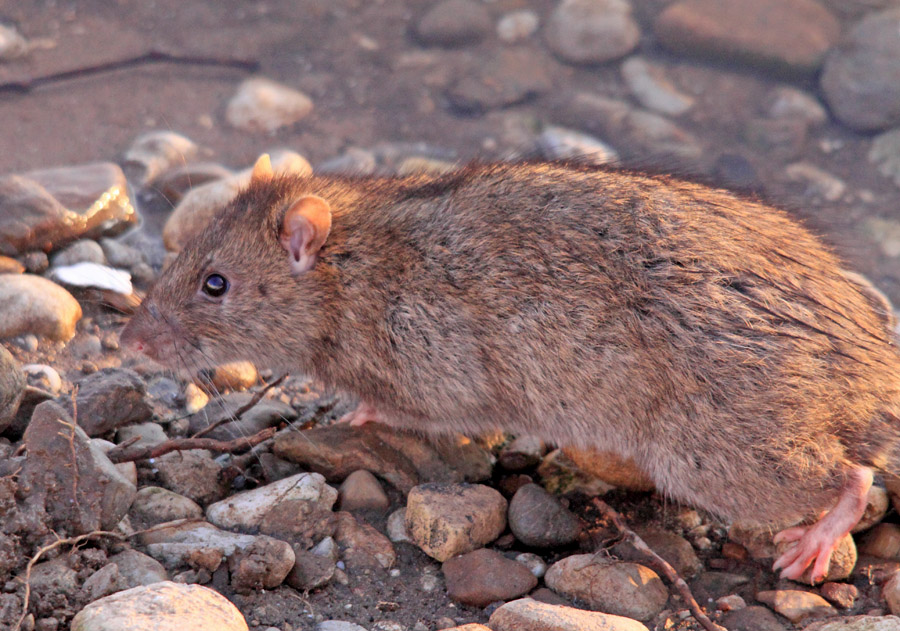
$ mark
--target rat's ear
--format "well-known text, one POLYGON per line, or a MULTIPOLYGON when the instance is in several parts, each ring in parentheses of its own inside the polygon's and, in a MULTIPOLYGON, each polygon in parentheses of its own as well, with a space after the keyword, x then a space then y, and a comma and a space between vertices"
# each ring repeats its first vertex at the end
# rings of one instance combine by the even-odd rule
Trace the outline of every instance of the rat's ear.
POLYGON ((331 226, 331 210, 329 204, 322 198, 312 195, 307 195, 293 202, 284 214, 279 241, 288 253, 292 275, 296 277, 310 270, 314 266, 317 254, 327 239, 331 226))
POLYGON ((251 183, 261 183, 269 181, 274 177, 269 154, 265 153, 260 155, 254 165, 251 176, 251 183))

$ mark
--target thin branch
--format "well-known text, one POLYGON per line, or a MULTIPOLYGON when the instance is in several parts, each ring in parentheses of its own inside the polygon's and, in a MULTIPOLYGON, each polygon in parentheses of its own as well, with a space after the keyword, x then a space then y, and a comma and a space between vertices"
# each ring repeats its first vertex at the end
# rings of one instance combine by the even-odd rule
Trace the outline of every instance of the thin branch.
POLYGON ((725 628, 713 622, 703 611, 692 594, 688 585, 672 566, 649 547, 627 524, 622 516, 607 504, 598 498, 593 498, 592 503, 606 518, 610 520, 626 541, 630 542, 636 549, 646 557, 648 565, 653 569, 664 576, 673 586, 688 606, 694 618, 708 631, 727 631, 725 628))
POLYGON ((282 383, 286 378, 288 374, 284 374, 277 379, 268 384, 254 394, 251 400, 236 410, 233 416, 227 416, 196 432, 191 438, 199 438, 211 432, 222 425, 231 422, 235 422, 241 418, 241 416, 258 404, 268 391, 282 383))
POLYGON ((267 428, 249 437, 239 437, 229 441, 224 441, 206 438, 195 438, 173 439, 151 446, 135 447, 121 449, 117 447, 107 452, 107 456, 114 464, 126 462, 156 458, 170 452, 197 449, 203 449, 219 453, 227 453, 240 452, 250 448, 272 437, 276 432, 276 428, 267 428))
POLYGON ((155 50, 150 51, 134 56, 75 68, 37 77, 0 83, 0 92, 27 94, 45 85, 74 79, 83 78, 112 71, 160 63, 167 63, 177 65, 211 66, 236 69, 251 72, 257 71, 260 65, 258 60, 196 55, 181 55, 155 50))

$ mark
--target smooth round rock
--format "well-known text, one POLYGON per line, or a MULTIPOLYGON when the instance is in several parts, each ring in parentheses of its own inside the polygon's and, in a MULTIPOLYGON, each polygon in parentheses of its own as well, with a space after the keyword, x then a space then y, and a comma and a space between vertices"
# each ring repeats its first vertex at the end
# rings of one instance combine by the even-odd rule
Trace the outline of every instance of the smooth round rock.
POLYGON ((828 10, 814 0, 755 0, 748 2, 741 0, 681 0, 670 5, 658 15, 654 27, 658 40, 667 48, 677 53, 684 53, 716 60, 726 59, 757 67, 797 73, 812 73, 820 66, 827 51, 840 35, 840 23, 828 10))
POLYGON ((536 13, 530 10, 516 10, 503 15, 498 21, 496 27, 496 32, 499 39, 506 43, 515 43, 526 39, 532 35, 537 31, 539 25, 540 19, 536 13))
POLYGON ((308 96, 299 91, 266 78, 256 77, 244 81, 227 105, 225 114, 227 122, 232 126, 246 131, 272 133, 280 128, 294 124, 308 115, 313 110, 313 102, 308 96))
POLYGON ((58 285, 42 277, 29 274, 0 274, 0 339, 30 333, 57 341, 68 341, 74 336, 76 324, 82 315, 81 306, 70 293, 58 285))
POLYGON ((538 579, 529 569, 519 562, 508 559, 496 551, 483 548, 466 554, 454 557, 444 562, 442 568, 446 581, 448 594, 452 600, 469 606, 484 607, 493 602, 515 598, 531 591, 538 584, 538 579))
POLYGON ((481 485, 428 483, 415 487, 409 492, 405 517, 408 537, 428 555, 442 562, 456 555, 472 551, 492 541, 502 533, 506 526, 507 501, 493 488, 481 485))
POLYGON ((72 621, 71 631, 182 631, 186 629, 193 631, 248 631, 248 627, 243 617, 234 605, 223 596, 212 590, 198 585, 184 585, 166 581, 150 585, 137 587, 120 592, 93 602, 80 611, 72 621))
POLYGON ((900 125, 900 36, 900 7, 868 15, 850 29, 826 59, 820 81, 825 98, 835 116, 848 126, 860 130, 880 130, 900 125))
POLYGON ((441 0, 433 5, 419 20, 415 30, 418 38, 423 44, 446 46, 453 46, 477 42, 490 32, 492 25, 489 14, 482 4, 473 0, 441 0))
POLYGON ((553 496, 537 484, 527 484, 519 489, 510 502, 508 514, 509 526, 516 538, 527 546, 546 548, 568 545, 577 538, 582 529, 582 525, 579 519, 553 496))
POLYGON ((543 603, 529 598, 525 598, 510 602, 500 607, 491 615, 489 623, 492 631, 647 631, 647 626, 635 620, 615 615, 587 611, 567 606, 543 603))
POLYGON ((565 61, 577 64, 590 64, 601 63, 624 56, 636 47, 640 38, 640 30, 631 13, 631 5, 625 0, 562 0, 550 16, 544 31, 545 40, 552 51, 565 61))
POLYGON ((365 470, 357 470, 349 475, 338 489, 338 501, 340 510, 350 511, 359 510, 386 510, 390 505, 390 501, 377 478, 371 473, 365 470))
POLYGON ((89 262, 104 265, 106 262, 104 252, 100 244, 93 240, 87 239, 81 239, 71 244, 53 256, 51 260, 52 265, 58 267, 72 265, 83 262, 89 262))
POLYGON ((611 561, 592 554, 583 554, 566 557, 552 565, 547 571, 544 578, 546 585, 555 591, 568 597, 581 599, 592 609, 645 621, 654 617, 664 608, 669 596, 668 590, 656 573, 644 566, 632 563, 611 561))
POLYGON ((135 497, 131 507, 132 514, 138 516, 150 525, 181 519, 198 519, 203 517, 203 509, 193 500, 168 490, 160 487, 148 486, 140 489, 135 497))

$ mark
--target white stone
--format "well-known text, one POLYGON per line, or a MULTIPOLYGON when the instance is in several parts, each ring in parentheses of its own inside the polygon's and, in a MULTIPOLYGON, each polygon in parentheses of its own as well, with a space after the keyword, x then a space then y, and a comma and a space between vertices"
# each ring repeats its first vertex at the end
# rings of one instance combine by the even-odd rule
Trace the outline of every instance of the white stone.
POLYGON ((71 631, 248 631, 248 627, 243 617, 236 607, 223 596, 212 590, 198 585, 183 585, 165 581, 119 592, 93 602, 78 613, 72 621, 71 631))
POLYGON ((282 127, 290 125, 302 119, 312 111, 313 104, 310 98, 303 93, 265 78, 258 77, 245 80, 229 102, 226 109, 226 119, 234 127, 248 131, 259 131, 271 133, 282 127))
POLYGON ((206 514, 208 521, 222 528, 248 530, 258 528, 268 513, 276 504, 287 501, 304 501, 316 503, 328 511, 332 508, 339 493, 327 484, 324 477, 317 473, 300 473, 264 486, 237 494, 207 507, 206 514))

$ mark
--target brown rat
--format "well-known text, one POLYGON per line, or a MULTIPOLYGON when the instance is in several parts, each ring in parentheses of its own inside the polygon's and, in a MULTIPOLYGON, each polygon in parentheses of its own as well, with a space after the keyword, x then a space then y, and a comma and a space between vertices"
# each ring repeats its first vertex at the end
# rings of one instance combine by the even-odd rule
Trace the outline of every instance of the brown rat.
POLYGON ((785 529, 776 539, 798 542, 775 565, 795 579, 813 562, 815 579, 825 575, 833 544, 859 520, 874 470, 900 474, 900 360, 887 325, 890 318, 863 279, 842 271, 839 260, 808 231, 782 211, 703 186, 666 178, 556 164, 473 165, 442 177, 276 177, 261 158, 251 183, 172 264, 123 333, 123 340, 169 365, 192 369, 239 358, 310 375, 363 401, 352 420, 376 420, 426 431, 476 433, 498 429, 538 435, 557 445, 612 450, 634 459, 666 494, 732 520, 783 527, 830 511, 814 525, 785 529))

